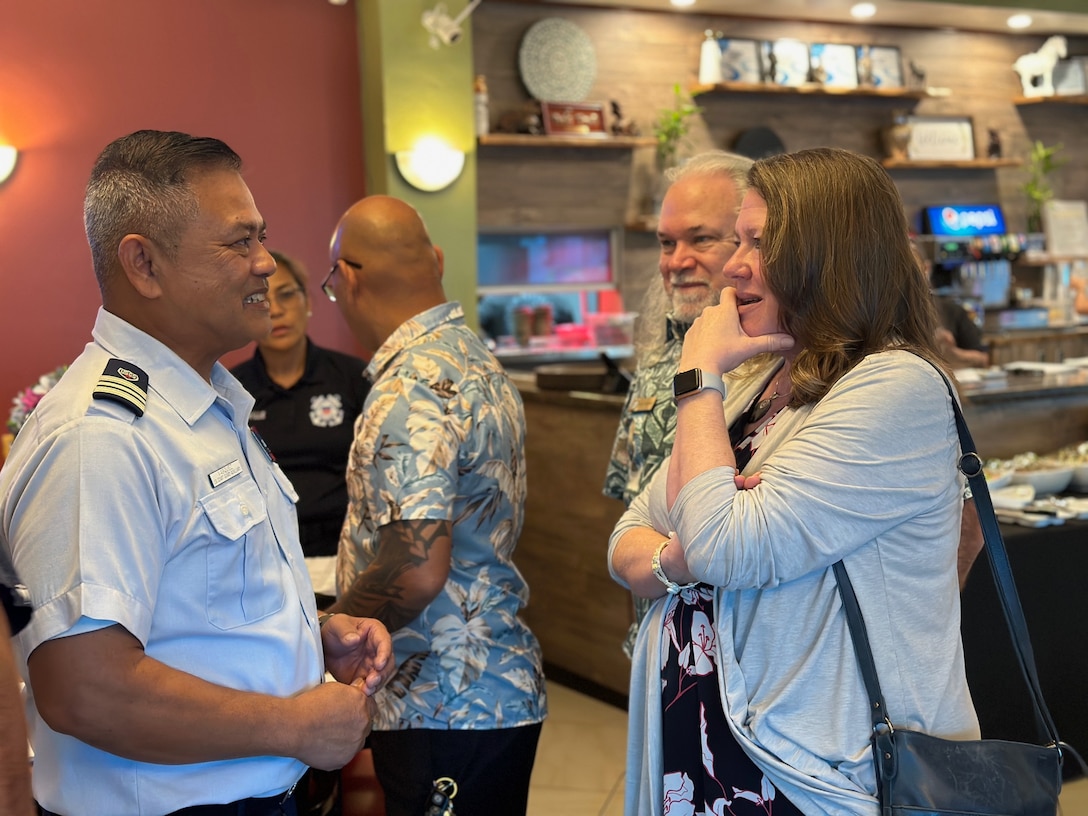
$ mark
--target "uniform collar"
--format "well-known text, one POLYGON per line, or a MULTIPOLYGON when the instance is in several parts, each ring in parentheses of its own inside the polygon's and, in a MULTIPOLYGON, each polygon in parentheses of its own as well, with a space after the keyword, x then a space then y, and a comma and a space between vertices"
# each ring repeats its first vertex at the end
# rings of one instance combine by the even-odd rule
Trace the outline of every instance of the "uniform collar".
MULTIPOLYGON (((316 370, 319 360, 318 350, 307 335, 304 339, 306 346, 303 374, 292 388, 309 383, 314 379, 316 370)), ((269 376, 263 354, 260 349, 256 348, 253 353, 257 363, 255 367, 257 378, 263 388, 281 391, 290 391, 275 383, 269 376)))
POLYGON ((210 385, 187 363, 160 341, 100 306, 92 333, 95 342, 112 356, 132 363, 149 374, 149 391, 155 391, 190 425, 196 422, 213 404, 220 395, 230 401, 236 423, 240 416, 243 427, 254 400, 220 362, 214 363, 210 385))

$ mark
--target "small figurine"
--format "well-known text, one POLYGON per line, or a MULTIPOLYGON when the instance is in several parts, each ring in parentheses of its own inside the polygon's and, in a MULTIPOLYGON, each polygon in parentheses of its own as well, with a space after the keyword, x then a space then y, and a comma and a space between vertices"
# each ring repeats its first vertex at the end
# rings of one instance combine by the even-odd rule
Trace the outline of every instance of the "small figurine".
POLYGON ((495 130, 500 133, 525 133, 533 135, 542 135, 544 131, 539 102, 530 101, 517 108, 505 112, 499 117, 495 130))
POLYGON ((1053 72, 1058 60, 1067 56, 1067 42, 1065 36, 1055 35, 1048 38, 1038 50, 1018 57, 1013 64, 1013 69, 1020 77, 1024 97, 1054 96, 1053 72), (1039 83, 1035 84, 1037 78, 1039 83))
POLYGON ((624 117, 620 105, 617 100, 612 100, 610 104, 613 116, 610 130, 614 136, 636 136, 640 135, 640 131, 634 120, 624 117))
POLYGON ((988 129, 988 136, 987 157, 993 159, 1000 159, 1002 156, 1002 147, 998 131, 995 129, 988 129))
POLYGON ((768 53, 767 58, 767 69, 764 75, 765 82, 772 84, 776 84, 777 62, 777 58, 772 48, 768 53))
POLYGON ((924 89, 926 86, 926 72, 923 66, 919 66, 912 58, 909 62, 909 67, 912 79, 912 86, 917 89, 924 89))
POLYGON ((865 45, 859 47, 857 63, 858 82, 859 86, 870 86, 873 84, 872 63, 869 46, 865 45))

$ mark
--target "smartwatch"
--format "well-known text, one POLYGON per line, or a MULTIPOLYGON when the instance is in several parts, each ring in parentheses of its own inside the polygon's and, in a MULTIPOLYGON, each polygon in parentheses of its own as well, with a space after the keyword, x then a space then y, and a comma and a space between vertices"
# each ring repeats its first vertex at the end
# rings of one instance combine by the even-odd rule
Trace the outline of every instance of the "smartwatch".
POLYGON ((700 369, 692 369, 675 374, 673 381, 673 392, 674 402, 707 389, 712 389, 718 391, 724 400, 726 393, 726 385, 722 377, 709 371, 700 369))

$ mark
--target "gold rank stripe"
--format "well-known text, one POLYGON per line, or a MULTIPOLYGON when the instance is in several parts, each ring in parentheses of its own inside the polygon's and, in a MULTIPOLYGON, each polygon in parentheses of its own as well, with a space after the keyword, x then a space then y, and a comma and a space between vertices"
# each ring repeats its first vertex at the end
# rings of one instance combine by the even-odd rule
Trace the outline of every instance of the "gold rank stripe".
POLYGON ((147 400, 147 395, 144 389, 120 377, 104 375, 99 380, 96 387, 96 392, 105 395, 111 395, 137 406, 141 411, 146 408, 147 400))

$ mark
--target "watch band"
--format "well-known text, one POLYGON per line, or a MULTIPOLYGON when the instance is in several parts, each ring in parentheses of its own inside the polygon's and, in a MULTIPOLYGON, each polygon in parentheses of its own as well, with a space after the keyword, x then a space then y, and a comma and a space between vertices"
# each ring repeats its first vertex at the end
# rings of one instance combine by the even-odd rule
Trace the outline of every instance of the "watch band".
POLYGON ((662 569, 660 561, 660 556, 671 540, 671 538, 662 542, 658 547, 652 557, 651 562, 651 569, 653 573, 664 586, 670 595, 675 595, 683 590, 697 586, 697 582, 681 585, 669 579, 662 569))
POLYGON ((689 369, 675 375, 673 379, 673 392, 674 402, 705 390, 710 389, 718 391, 724 400, 727 391, 727 387, 723 378, 719 375, 704 369, 689 369))

